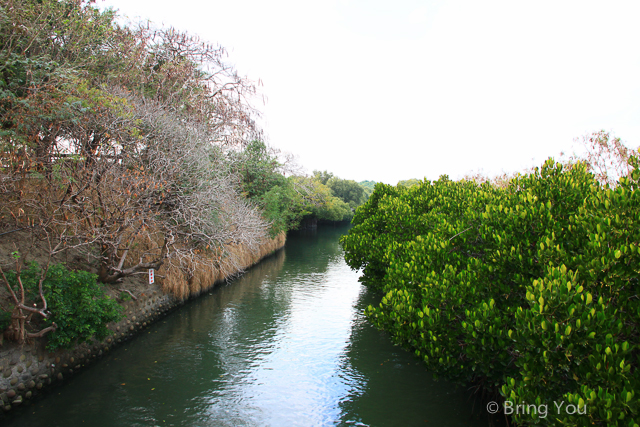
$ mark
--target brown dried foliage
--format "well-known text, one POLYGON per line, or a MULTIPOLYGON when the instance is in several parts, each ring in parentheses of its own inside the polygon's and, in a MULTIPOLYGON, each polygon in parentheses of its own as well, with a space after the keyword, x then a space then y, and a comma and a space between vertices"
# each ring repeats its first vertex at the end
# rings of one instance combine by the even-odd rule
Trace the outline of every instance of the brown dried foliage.
POLYGON ((202 293, 212 288, 215 284, 234 277, 266 256, 276 251, 284 245, 286 234, 282 233, 272 239, 266 239, 259 247, 258 251, 251 251, 243 245, 236 245, 226 248, 225 252, 206 251, 188 260, 183 260, 183 264, 177 264, 170 262, 164 265, 159 272, 162 277, 161 282, 162 288, 165 293, 170 293, 180 300, 184 300, 202 293))
MULTIPOLYGON (((99 280, 112 283, 152 267, 158 269, 167 262, 194 278, 207 253, 218 254, 224 259, 222 272, 240 263, 227 248, 240 246, 256 254, 268 228, 260 213, 239 194, 237 177, 228 161, 227 151, 241 149, 248 141, 261 135, 253 119, 256 113, 248 101, 256 94, 255 86, 224 63, 225 49, 201 42, 197 37, 169 29, 152 29, 148 24, 127 28, 116 26, 110 13, 101 13, 88 2, 63 3, 51 0, 19 2, 8 0, 0 14, 0 53, 2 77, 24 74, 25 78, 12 81, 12 96, 0 100, 0 123, 4 131, 0 140, 0 228, 31 228, 35 236, 54 240, 50 255, 73 248, 83 250, 100 261, 99 280)), ((213 259, 206 264, 213 270, 213 259)))

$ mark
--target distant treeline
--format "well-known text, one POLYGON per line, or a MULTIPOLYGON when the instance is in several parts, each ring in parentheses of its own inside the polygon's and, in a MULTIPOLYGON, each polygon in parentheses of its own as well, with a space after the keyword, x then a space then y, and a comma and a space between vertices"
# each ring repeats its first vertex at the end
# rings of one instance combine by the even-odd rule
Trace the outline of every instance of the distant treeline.
POLYGON ((236 153, 243 194, 264 212, 265 219, 269 222, 271 235, 297 229, 303 221, 311 219, 337 222, 350 221, 353 217, 356 208, 364 203, 368 197, 368 189, 351 180, 342 179, 327 171, 314 171, 312 177, 298 174, 285 177, 288 165, 282 163, 277 150, 269 149, 266 144, 258 140, 254 140, 242 151, 236 153))

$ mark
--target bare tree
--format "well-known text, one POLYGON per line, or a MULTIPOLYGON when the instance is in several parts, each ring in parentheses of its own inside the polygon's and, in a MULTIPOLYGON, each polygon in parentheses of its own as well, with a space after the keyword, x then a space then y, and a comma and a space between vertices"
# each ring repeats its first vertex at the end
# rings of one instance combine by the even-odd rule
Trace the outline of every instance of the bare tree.
POLYGON ((574 154, 566 161, 570 164, 578 161, 582 161, 586 163, 590 172, 592 172, 600 183, 614 186, 621 177, 629 177, 632 171, 632 167, 629 162, 632 156, 638 156, 639 152, 624 145, 621 139, 616 137, 611 136, 609 132, 603 130, 591 133, 575 140, 585 149, 583 154, 574 154))
POLYGON ((11 324, 5 332, 8 336, 8 338, 21 344, 25 342, 27 338, 43 337, 46 333, 56 330, 57 326, 55 323, 35 333, 26 332, 26 324, 30 323, 31 317, 36 314, 48 319, 50 313, 47 311, 47 302, 43 292, 43 284, 48 270, 50 258, 41 274, 38 283, 38 295, 42 303, 42 307, 38 308, 36 303, 31 306, 25 304, 25 298, 26 294, 21 275, 21 265, 19 259, 19 255, 17 248, 12 254, 15 260, 17 291, 13 289, 3 269, 0 266, 0 274, 14 303, 14 308, 11 315, 11 324))

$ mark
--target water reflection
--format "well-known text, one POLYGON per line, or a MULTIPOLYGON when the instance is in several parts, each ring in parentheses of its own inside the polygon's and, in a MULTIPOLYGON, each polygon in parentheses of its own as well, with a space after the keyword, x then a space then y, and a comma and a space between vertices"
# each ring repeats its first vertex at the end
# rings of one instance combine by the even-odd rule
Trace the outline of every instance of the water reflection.
POLYGON ((388 338, 368 325, 362 315, 362 308, 376 300, 357 282, 358 274, 350 270, 343 261, 337 238, 345 229, 327 228, 311 234, 291 236, 284 251, 260 264, 232 283, 188 304, 153 326, 139 338, 115 350, 92 367, 76 376, 48 396, 7 419, 6 425, 59 426, 91 425, 98 426, 237 426, 428 425, 482 425, 470 421, 470 407, 465 395, 446 383, 435 381, 411 355, 390 344, 388 338))

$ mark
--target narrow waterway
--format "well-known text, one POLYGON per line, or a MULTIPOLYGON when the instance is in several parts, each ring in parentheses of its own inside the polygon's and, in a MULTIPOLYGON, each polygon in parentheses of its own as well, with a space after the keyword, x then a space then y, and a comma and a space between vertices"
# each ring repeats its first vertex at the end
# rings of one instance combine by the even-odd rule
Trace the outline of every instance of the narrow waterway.
POLYGON ((322 227, 317 232, 290 236, 284 250, 264 261, 239 278, 186 305, 150 327, 140 336, 116 349, 45 396, 20 408, 3 422, 8 426, 119 426, 376 426, 485 426, 487 422, 472 415, 473 401, 465 391, 443 381, 436 382, 412 354, 392 345, 388 337, 370 326, 362 314, 363 308, 377 300, 358 283, 358 273, 351 271, 344 262, 338 239, 348 228, 322 227))

